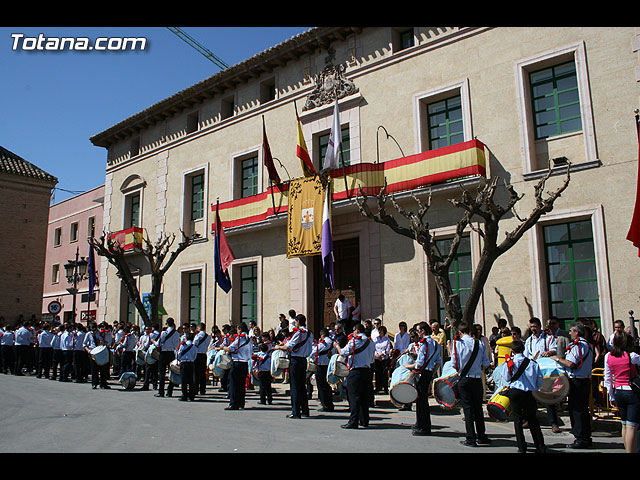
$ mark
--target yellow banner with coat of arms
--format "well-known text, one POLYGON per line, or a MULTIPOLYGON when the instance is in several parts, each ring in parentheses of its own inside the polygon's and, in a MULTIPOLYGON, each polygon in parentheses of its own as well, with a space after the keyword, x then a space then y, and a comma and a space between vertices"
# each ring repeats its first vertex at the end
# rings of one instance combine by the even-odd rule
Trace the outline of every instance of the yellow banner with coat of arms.
POLYGON ((316 255, 321 253, 322 218, 324 201, 329 183, 327 176, 317 174, 310 176, 291 180, 288 193, 289 198, 287 234, 287 257, 300 257, 316 255))

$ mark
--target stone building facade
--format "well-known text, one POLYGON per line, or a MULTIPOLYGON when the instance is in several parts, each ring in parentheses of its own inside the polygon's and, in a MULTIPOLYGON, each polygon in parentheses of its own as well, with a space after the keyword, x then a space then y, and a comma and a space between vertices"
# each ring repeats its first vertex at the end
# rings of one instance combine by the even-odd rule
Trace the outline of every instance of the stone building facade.
MULTIPOLYGON (((303 175, 296 153, 298 113, 311 159, 319 171, 332 119, 334 97, 338 96, 346 169, 333 172, 332 222, 340 290, 358 298, 364 318, 381 317, 392 333, 400 320, 412 323, 442 316, 442 310, 420 246, 361 216, 352 200, 358 186, 379 187, 381 181, 396 182, 398 202, 410 208, 413 194, 423 198, 430 189, 433 195, 430 222, 434 235, 446 243, 460 215, 447 201, 463 188, 474 189, 488 178, 502 177, 525 195, 517 209, 524 215, 532 208, 533 186, 551 167, 556 174, 550 178, 548 189, 560 184, 567 159, 572 163, 571 184, 553 208, 521 241, 495 264, 474 319, 488 332, 498 317, 525 328, 531 315, 546 319, 553 314, 567 322, 576 317, 596 318, 605 333, 612 331, 612 322, 637 306, 638 252, 625 238, 633 209, 637 182, 638 142, 634 114, 639 98, 638 30, 633 27, 322 27, 310 30, 196 84, 93 136, 91 141, 107 151, 104 228, 113 232, 137 226, 151 235, 197 231, 202 237, 184 252, 165 278, 163 304, 168 313, 178 319, 213 322, 214 284, 212 222, 217 201, 225 231, 236 258, 231 268, 233 287, 229 294, 217 291, 215 320, 218 325, 253 319, 264 329, 276 326, 278 315, 292 308, 307 315, 314 330, 328 322, 333 292, 324 291, 319 257, 288 258, 286 252, 286 194, 272 197, 262 151, 264 125, 278 172, 285 182, 303 175), (396 170, 405 176, 394 181, 396 170)), ((99 320, 115 321, 127 313, 126 296, 113 269, 102 262, 99 320)), ((463 299, 481 249, 481 237, 471 228, 450 274, 463 299)), ((139 288, 148 292, 150 281, 140 269, 139 288)), ((514 218, 505 220, 503 230, 514 224, 514 218)))

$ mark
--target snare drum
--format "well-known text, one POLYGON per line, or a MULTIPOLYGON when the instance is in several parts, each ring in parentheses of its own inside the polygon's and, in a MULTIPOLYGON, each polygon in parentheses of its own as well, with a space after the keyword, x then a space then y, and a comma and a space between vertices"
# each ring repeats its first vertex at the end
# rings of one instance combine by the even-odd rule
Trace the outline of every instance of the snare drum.
POLYGON ((169 372, 169 378, 170 382, 177 386, 181 385, 181 375, 179 371, 177 373, 172 369, 170 367, 169 372))
POLYGON ((125 390, 131 390, 135 387, 136 383, 136 374, 133 372, 124 372, 121 376, 119 380, 125 390))
POLYGON ((214 376, 218 377, 222 377, 226 371, 230 369, 232 361, 231 355, 223 350, 219 350, 215 355, 212 363, 213 367, 213 372, 214 376))
POLYGON ((308 357, 307 360, 306 378, 310 378, 316 371, 317 369, 317 365, 312 357, 308 357))
POLYGON ((172 372, 179 375, 180 373, 180 364, 178 360, 176 359, 170 363, 169 368, 172 372))
POLYGON ((281 376, 284 372, 284 370, 288 369, 290 364, 289 359, 286 352, 282 350, 274 350, 271 355, 271 375, 275 378, 281 376))
POLYGON ((487 405, 487 412, 490 417, 500 422, 507 422, 511 413, 510 400, 505 394, 507 388, 503 388, 494 394, 490 399, 487 405))
POLYGON ((160 354, 160 353, 156 345, 152 345, 148 347, 148 348, 145 355, 145 362, 150 365, 155 364, 159 358, 160 354))
POLYGON ((346 364, 346 357, 338 354, 334 354, 331 358, 327 370, 327 382, 333 386, 337 385, 343 381, 349 374, 349 370, 346 364))
POLYGON ((136 352, 135 363, 140 366, 146 365, 146 361, 145 360, 146 354, 145 350, 141 349, 137 349, 136 352))
POLYGON ((455 407, 458 401, 458 397, 454 387, 459 379, 459 375, 453 366, 453 362, 450 360, 443 365, 443 375, 435 379, 433 385, 433 393, 436 400, 442 407, 449 408, 455 407))
POLYGON ((418 395, 416 386, 417 378, 414 372, 404 367, 405 363, 413 363, 412 359, 406 354, 398 358, 395 369, 392 374, 390 385, 390 400, 396 407, 400 408, 405 405, 413 403, 417 399, 418 395))
POLYGON ((92 358, 96 363, 97 365, 102 366, 108 364, 110 360, 110 351, 108 347, 104 345, 93 348, 90 353, 92 358))

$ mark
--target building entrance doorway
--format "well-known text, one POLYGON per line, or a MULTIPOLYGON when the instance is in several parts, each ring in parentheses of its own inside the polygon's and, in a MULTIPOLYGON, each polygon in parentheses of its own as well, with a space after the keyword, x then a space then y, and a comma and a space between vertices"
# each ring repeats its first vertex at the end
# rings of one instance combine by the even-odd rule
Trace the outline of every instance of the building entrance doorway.
POLYGON ((344 295, 355 307, 360 300, 360 270, 359 237, 334 241, 334 258, 335 290, 331 290, 325 285, 321 256, 314 256, 314 317, 320 321, 314 322, 314 334, 318 333, 320 329, 336 320, 333 310, 335 301, 340 294, 344 295))

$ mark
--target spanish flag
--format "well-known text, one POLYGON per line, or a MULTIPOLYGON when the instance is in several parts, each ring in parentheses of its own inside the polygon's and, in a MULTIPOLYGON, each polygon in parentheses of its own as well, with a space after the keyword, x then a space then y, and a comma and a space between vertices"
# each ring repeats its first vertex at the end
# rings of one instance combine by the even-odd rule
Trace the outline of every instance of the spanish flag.
POLYGON ((297 150, 296 155, 300 158, 302 167, 303 173, 305 177, 315 175, 316 173, 309 155, 303 135, 301 124, 298 114, 296 105, 296 115, 298 131, 297 146, 297 150))

